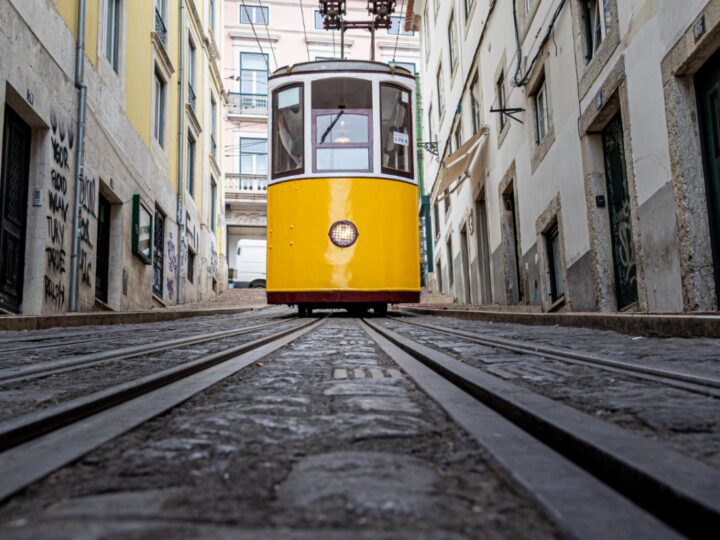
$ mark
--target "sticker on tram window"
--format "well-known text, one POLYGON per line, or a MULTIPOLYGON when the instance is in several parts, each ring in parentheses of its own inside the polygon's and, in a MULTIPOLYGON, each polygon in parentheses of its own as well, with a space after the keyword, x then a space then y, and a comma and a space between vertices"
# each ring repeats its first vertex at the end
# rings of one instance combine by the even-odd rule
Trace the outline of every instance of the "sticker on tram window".
POLYGON ((398 145, 407 146, 409 145, 409 138, 407 134, 395 131, 393 131, 393 142, 398 145))

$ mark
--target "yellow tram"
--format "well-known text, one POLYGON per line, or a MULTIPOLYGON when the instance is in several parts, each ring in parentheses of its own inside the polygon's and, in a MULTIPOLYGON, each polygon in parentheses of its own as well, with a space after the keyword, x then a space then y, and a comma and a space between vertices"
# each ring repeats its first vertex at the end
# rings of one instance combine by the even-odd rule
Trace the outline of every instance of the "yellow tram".
POLYGON ((301 314, 310 314, 314 308, 339 307, 360 311, 371 308, 377 313, 385 313, 389 303, 418 302, 420 297, 417 164, 413 131, 415 92, 414 76, 408 71, 382 63, 346 60, 310 62, 279 69, 269 78, 272 134, 270 144, 271 166, 268 193, 267 299, 270 304, 297 305, 301 314))

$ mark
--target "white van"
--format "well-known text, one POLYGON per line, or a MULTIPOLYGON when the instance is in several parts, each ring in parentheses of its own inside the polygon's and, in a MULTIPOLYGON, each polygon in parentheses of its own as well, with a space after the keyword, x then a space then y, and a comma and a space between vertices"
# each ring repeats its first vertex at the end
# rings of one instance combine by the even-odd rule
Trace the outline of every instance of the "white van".
POLYGON ((266 284, 266 240, 252 239, 239 239, 237 243, 234 272, 232 288, 265 288, 266 284))

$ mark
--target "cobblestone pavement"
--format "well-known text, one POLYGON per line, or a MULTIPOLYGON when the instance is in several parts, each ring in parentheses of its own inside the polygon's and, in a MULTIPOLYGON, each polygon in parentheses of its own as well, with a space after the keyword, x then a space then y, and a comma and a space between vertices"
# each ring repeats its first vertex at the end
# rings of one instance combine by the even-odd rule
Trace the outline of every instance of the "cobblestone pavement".
POLYGON ((31 487, 0 508, 0 537, 10 539, 37 538, 174 538, 407 539, 546 538, 560 535, 533 503, 496 474, 477 445, 383 355, 353 319, 335 318, 250 368, 199 395, 179 407, 99 449, 31 487))
MULTIPOLYGON (((385 322, 387 327, 416 341, 446 353, 467 364, 608 421, 651 438, 662 440, 680 451, 720 468, 720 404, 717 399, 595 368, 487 347, 464 339, 402 324, 396 320, 385 322)), ((720 354, 720 340, 702 339, 676 339, 648 338, 638 339, 620 334, 582 329, 491 324, 436 317, 414 317, 409 320, 439 327, 453 328, 506 338, 513 338, 591 353, 600 353, 617 358, 636 360, 650 364, 713 373, 718 371, 717 361, 720 354)))

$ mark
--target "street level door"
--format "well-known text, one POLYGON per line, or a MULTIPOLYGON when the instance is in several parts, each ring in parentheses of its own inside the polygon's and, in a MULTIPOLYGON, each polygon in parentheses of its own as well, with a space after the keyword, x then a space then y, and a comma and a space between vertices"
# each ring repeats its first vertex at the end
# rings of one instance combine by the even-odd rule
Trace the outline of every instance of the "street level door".
POLYGON ((715 270, 716 290, 720 304, 720 51, 708 60, 704 67, 699 71, 696 77, 696 86, 703 145, 703 154, 705 166, 706 189, 707 193, 711 239, 715 270))
POLYGON ((467 233, 467 228, 463 227, 460 232, 462 277, 463 279, 463 303, 471 305, 472 301, 470 279, 470 273, 469 268, 470 264, 467 233))
POLYGON ((514 190, 512 186, 502 195, 503 208, 502 229, 502 233, 505 255, 505 285, 507 297, 507 304, 512 305, 521 303, 523 299, 523 293, 520 284, 520 262, 518 254, 519 251, 517 214, 515 206, 514 190))
POLYGON ((97 238, 95 294, 96 298, 103 302, 108 303, 109 277, 110 247, 110 228, 111 206, 108 200, 100 193, 99 200, 97 238))
POLYGON ((19 313, 22 303, 28 186, 28 180, 31 134, 31 129, 10 107, 5 108, 2 156, 2 162, 0 172, 0 307, 15 313, 19 313))
POLYGON ((488 223, 486 202, 484 198, 481 198, 476 201, 476 229, 478 248, 478 264, 480 276, 480 304, 491 304, 492 300, 490 270, 490 254, 488 238, 488 223))
POLYGON ((608 203, 617 305, 619 310, 623 309, 637 302, 638 298, 636 253, 635 254, 630 205, 630 198, 626 173, 626 162, 624 150, 624 140, 622 118, 619 112, 609 123, 602 134, 608 197, 608 203))

